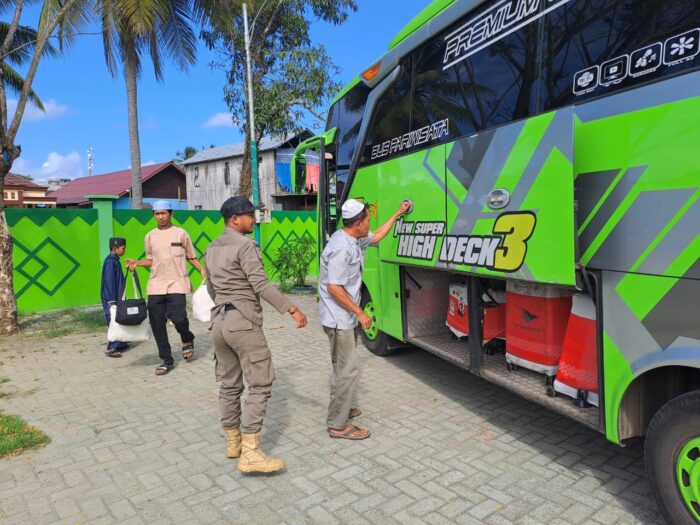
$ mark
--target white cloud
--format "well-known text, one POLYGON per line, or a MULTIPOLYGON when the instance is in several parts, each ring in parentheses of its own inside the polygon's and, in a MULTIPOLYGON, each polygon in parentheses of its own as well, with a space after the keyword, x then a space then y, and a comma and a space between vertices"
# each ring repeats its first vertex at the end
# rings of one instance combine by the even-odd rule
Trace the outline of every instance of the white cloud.
MULTIPOLYGON (((49 99, 43 102, 45 111, 42 111, 38 108, 30 103, 26 105, 23 116, 23 121, 33 122, 61 117, 67 114, 69 110, 68 106, 59 103, 54 99, 49 99)), ((8 99, 7 103, 8 107, 8 113, 11 119, 13 117, 17 106, 17 99, 8 99)))
POLYGON ((221 112, 214 115, 207 120, 203 125, 204 128, 230 127, 234 127, 234 121, 231 114, 225 112, 221 112))
POLYGON ((41 176, 46 178, 53 177, 60 177, 75 178, 83 176, 82 165, 82 160, 79 153, 74 151, 64 155, 54 152, 49 153, 46 161, 42 164, 41 171, 41 176))
POLYGON ((32 168, 32 162, 22 157, 15 160, 10 172, 22 175, 29 175, 32 168))
POLYGON ((82 164, 82 159, 79 153, 74 151, 65 155, 55 152, 50 152, 44 162, 39 166, 30 160, 21 157, 14 162, 11 171, 19 174, 32 176, 35 180, 44 180, 50 178, 60 177, 73 179, 84 175, 82 164))
POLYGON ((148 160, 147 162, 143 163, 143 166, 147 166, 156 164, 157 163, 153 160, 148 160))

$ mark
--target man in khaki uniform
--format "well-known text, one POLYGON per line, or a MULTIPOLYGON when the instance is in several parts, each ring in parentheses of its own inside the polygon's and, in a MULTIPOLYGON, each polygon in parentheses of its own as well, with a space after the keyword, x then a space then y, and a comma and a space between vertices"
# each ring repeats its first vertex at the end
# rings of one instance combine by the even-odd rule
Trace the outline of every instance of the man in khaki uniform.
POLYGON ((139 266, 151 268, 147 286, 149 319, 162 364, 155 368, 156 375, 165 375, 173 368, 174 362, 167 333, 167 318, 172 321, 181 338, 183 358, 187 360, 192 359, 194 346, 194 334, 190 331, 186 310, 186 294, 191 292, 192 288, 186 266, 186 260, 201 272, 203 278, 206 274, 196 255, 191 239, 186 231, 172 224, 172 210, 170 202, 166 200, 157 200, 153 206, 153 213, 158 226, 147 234, 144 241, 146 260, 127 260, 127 268, 132 271, 139 266))
POLYGON ((246 235, 253 232, 256 208, 246 197, 231 197, 223 205, 221 210, 226 226, 223 233, 209 245, 205 255, 208 291, 214 302, 211 327, 216 359, 216 379, 221 382, 219 398, 220 419, 227 437, 227 458, 240 457, 237 467, 243 472, 273 473, 285 467, 284 460, 269 458, 259 447, 260 433, 275 374, 270 353, 262 329, 263 320, 260 296, 281 313, 288 312, 295 319, 297 329, 307 325, 306 316, 269 282, 265 274, 257 243, 246 235), (244 379, 248 389, 245 401, 241 408, 241 397, 244 387, 244 379))

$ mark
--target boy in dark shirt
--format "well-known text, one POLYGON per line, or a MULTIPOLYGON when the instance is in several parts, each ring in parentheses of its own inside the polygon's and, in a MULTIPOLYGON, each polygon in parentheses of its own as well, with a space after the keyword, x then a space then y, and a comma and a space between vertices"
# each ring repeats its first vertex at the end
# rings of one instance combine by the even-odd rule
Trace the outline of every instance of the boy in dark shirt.
MULTIPOLYGON (((102 270, 101 289, 101 299, 107 324, 110 322, 110 306, 117 302, 119 293, 125 280, 120 261, 120 257, 124 255, 126 247, 126 239, 118 237, 114 237, 109 240, 110 253, 106 258, 103 264, 102 270)), ((108 342, 106 353, 107 357, 121 357, 121 351, 127 348, 128 344, 120 341, 108 342)))

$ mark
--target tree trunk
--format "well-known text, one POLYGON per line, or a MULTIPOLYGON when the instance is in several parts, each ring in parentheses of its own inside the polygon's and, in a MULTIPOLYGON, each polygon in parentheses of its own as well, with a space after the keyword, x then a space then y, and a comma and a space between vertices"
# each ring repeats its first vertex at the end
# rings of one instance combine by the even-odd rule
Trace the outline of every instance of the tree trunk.
POLYGON ((6 218, 2 193, 4 186, 5 176, 10 170, 12 163, 18 154, 17 148, 10 148, 9 164, 2 163, 0 170, 0 335, 5 334, 11 334, 19 329, 17 308, 13 282, 13 277, 12 240, 6 218))
POLYGON ((16 301, 13 284, 12 240, 6 218, 4 208, 0 208, 0 335, 13 333, 19 329, 16 301))
POLYGON ((126 54, 126 58, 124 68, 127 96, 129 139, 132 181, 131 194, 132 204, 132 208, 139 209, 143 207, 143 201, 141 175, 141 165, 137 102, 137 78, 135 50, 129 50, 126 54))

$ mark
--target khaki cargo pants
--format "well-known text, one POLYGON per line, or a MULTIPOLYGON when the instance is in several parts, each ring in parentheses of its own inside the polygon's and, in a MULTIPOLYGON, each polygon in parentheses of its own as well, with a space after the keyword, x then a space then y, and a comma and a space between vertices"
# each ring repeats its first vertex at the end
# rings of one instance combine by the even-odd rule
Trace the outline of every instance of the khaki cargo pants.
POLYGON ((219 397, 220 420, 224 429, 240 428, 241 433, 257 433, 261 431, 268 401, 270 397, 275 374, 270 352, 262 329, 241 316, 237 310, 226 311, 223 317, 215 320, 212 327, 212 335, 215 348, 215 369, 217 382, 221 382, 219 397), (247 388, 247 394, 242 404, 241 396, 244 389, 244 381, 247 388))
POLYGON ((357 354, 357 334, 355 329, 339 329, 323 326, 323 330, 329 338, 331 359, 333 371, 331 382, 330 401, 328 409, 327 428, 341 429, 346 427, 348 423, 350 410, 353 406, 357 406, 356 397, 356 389, 359 373, 357 354))

